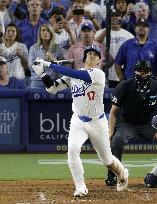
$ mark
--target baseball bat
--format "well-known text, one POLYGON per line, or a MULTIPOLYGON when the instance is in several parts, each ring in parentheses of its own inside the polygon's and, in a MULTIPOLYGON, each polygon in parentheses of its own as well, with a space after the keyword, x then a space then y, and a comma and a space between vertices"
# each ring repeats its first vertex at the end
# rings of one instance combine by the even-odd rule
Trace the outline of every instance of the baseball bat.
POLYGON ((110 51, 110 47, 111 31, 111 5, 110 0, 106 0, 106 13, 107 11, 106 16, 106 51, 105 62, 106 60, 105 66, 106 82, 107 85, 108 83, 109 67, 109 63, 110 51))

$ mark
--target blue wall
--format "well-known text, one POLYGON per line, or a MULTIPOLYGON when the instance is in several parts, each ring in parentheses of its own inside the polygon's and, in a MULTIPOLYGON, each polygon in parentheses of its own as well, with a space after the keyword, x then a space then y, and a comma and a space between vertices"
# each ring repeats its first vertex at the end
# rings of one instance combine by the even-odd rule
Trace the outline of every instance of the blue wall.
MULTIPOLYGON (((50 95, 46 92, 41 92, 38 90, 19 91, 11 90, 5 91, 0 92, 0 151, 3 152, 13 151, 14 152, 18 151, 29 152, 63 152, 67 151, 67 142, 69 127, 70 119, 72 114, 71 105, 72 101, 70 92, 67 90, 61 93, 54 95, 50 95)), ((132 142, 136 144, 130 144, 124 147, 126 152, 133 151, 157 151, 157 144, 143 144, 142 141, 132 142)), ((107 89, 105 92, 104 104, 106 115, 108 116, 110 110, 111 104, 110 99, 112 95, 112 90, 107 89)), ((87 141, 82 149, 88 152, 93 151, 93 147, 89 141, 87 141)))

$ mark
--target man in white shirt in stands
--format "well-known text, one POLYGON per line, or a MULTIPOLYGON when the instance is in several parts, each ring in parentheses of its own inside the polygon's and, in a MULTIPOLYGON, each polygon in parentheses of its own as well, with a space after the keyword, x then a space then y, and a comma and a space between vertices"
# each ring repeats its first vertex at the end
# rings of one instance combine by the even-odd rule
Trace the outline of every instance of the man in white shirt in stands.
MULTIPOLYGON (((110 49, 110 53, 115 60, 115 58, 117 53, 120 47, 125 41, 129 39, 134 38, 134 36, 129 32, 124 29, 121 28, 122 17, 120 13, 117 11, 113 10, 111 14, 111 32, 110 49)), ((109 86, 110 88, 114 88, 119 82, 119 80, 115 70, 115 64, 110 68, 109 69, 109 86)), ((95 34, 95 41, 106 44, 106 28, 99 31, 95 34)))

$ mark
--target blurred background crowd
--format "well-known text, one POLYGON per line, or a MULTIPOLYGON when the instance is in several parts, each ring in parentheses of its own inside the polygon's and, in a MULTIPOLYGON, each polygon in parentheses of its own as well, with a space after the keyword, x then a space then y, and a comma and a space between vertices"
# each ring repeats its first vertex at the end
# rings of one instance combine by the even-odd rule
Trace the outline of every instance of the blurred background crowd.
MULTIPOLYGON (((66 60, 73 59, 71 63, 65 65, 73 69, 78 69, 84 66, 83 61, 83 53, 90 45, 95 44, 101 48, 101 63, 96 66, 106 72, 107 87, 114 88, 122 80, 127 79, 132 77, 134 72, 133 70, 136 63, 140 60, 146 60, 150 62, 152 66, 152 78, 156 78, 157 72, 157 0, 78 0, 0 0, 0 89, 9 88, 25 88, 46 90, 40 78, 33 72, 32 65, 34 60, 38 57, 48 61, 66 60), (109 10, 106 9, 109 4, 109 10)), ((52 79, 57 79, 62 76, 57 74, 50 70, 46 70, 52 79)))

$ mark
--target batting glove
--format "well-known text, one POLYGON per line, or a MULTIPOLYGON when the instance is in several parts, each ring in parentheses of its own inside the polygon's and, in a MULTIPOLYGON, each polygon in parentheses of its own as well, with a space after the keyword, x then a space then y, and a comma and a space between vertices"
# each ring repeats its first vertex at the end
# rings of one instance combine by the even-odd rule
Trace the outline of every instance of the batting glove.
POLYGON ((42 59, 37 58, 37 61, 43 64, 43 67, 49 67, 51 64, 51 62, 46 61, 42 59))
POLYGON ((32 66, 33 69, 37 75, 41 78, 45 76, 46 74, 44 70, 44 67, 49 67, 51 63, 49 62, 47 62, 42 59, 37 58, 34 62, 32 66))

